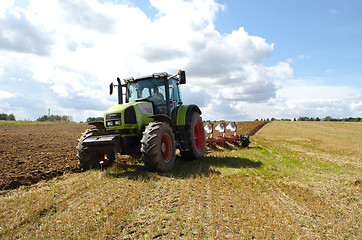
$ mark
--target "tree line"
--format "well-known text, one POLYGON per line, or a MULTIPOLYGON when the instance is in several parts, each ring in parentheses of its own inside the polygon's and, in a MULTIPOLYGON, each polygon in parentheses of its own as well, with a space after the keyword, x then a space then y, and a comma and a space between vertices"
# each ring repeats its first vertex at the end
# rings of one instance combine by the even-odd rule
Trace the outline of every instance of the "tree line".
POLYGON ((40 122, 51 121, 49 122, 55 121, 72 122, 73 122, 73 120, 71 116, 63 115, 64 116, 57 115, 53 115, 47 116, 49 115, 43 115, 43 116, 38 118, 36 121, 42 121, 40 122))
POLYGON ((11 113, 12 114, 8 114, 2 113, 0 115, 0 120, 12 121, 16 121, 15 115, 11 113))
MULTIPOLYGON (((292 119, 285 118, 279 119, 274 118, 274 117, 270 119, 268 118, 264 119, 260 119, 260 121, 324 121, 343 122, 362 122, 362 118, 360 117, 337 118, 333 118, 330 116, 328 116, 323 118, 315 117, 317 118, 309 117, 300 117, 292 119)), ((259 121, 259 119, 254 120, 257 121, 259 121)))

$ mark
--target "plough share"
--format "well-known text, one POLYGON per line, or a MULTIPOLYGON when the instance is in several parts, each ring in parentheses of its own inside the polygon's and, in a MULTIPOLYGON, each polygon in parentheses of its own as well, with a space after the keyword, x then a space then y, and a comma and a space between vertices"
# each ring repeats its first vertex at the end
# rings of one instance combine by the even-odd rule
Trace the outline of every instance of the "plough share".
POLYGON ((230 122, 226 127, 226 122, 221 122, 214 128, 214 124, 213 122, 209 122, 204 126, 205 132, 206 132, 210 134, 210 136, 206 138, 206 143, 216 142, 235 141, 241 141, 242 146, 245 147, 249 147, 250 141, 249 136, 247 135, 237 135, 237 123, 235 122, 230 122), (216 130, 220 132, 224 134, 222 136, 214 137, 214 130, 216 130), (226 130, 228 130, 231 132, 235 132, 231 135, 226 137, 226 130))

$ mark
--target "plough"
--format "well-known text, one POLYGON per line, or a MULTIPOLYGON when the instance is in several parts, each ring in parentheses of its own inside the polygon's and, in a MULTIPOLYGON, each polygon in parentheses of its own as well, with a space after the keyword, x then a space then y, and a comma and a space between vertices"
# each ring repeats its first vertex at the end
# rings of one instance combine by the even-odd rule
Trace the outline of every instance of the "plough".
POLYGON ((235 122, 230 122, 226 127, 226 122, 220 122, 215 128, 215 130, 224 134, 222 136, 214 137, 214 123, 210 122, 209 122, 204 126, 205 132, 206 132, 210 134, 210 136, 206 138, 206 143, 216 142, 235 141, 241 141, 243 147, 249 147, 250 141, 249 136, 247 135, 237 135, 237 123, 235 122), (226 137, 226 129, 230 131, 231 132, 235 132, 231 135, 226 137))

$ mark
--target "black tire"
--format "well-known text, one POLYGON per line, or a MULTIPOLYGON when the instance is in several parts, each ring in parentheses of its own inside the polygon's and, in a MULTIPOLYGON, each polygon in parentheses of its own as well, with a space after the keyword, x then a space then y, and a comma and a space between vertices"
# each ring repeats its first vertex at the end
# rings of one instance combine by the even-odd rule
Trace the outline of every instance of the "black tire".
POLYGON ((79 142, 77 147, 78 154, 77 156, 79 161, 78 163, 82 171, 85 171, 91 169, 98 169, 102 167, 100 166, 105 167, 110 166, 113 164, 115 157, 115 153, 99 154, 95 154, 85 153, 84 148, 83 141, 88 138, 92 136, 96 136, 99 135, 98 130, 97 128, 93 128, 85 131, 82 135, 80 139, 78 139, 79 142), (104 164, 100 164, 102 160, 104 164))
POLYGON ((243 136, 241 136, 242 147, 249 147, 250 142, 249 137, 243 136))
POLYGON ((206 143, 205 136, 205 132, 202 119, 199 113, 195 112, 193 112, 191 116, 190 122, 186 127, 186 139, 190 148, 188 151, 181 151, 181 157, 187 160, 191 160, 203 157, 205 152, 205 147, 206 143))
POLYGON ((141 149, 142 159, 146 167, 152 170, 160 171, 165 172, 172 170, 175 160, 175 145, 174 134, 171 127, 167 123, 163 122, 153 122, 146 126, 141 142, 141 149))

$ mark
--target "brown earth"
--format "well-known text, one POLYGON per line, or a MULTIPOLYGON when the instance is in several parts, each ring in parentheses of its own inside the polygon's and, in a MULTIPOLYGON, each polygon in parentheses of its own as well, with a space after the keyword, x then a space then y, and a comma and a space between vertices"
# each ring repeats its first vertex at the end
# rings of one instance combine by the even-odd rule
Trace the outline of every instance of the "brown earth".
MULTIPOLYGON (((80 172, 75 150, 81 133, 91 126, 84 124, 65 124, 63 125, 31 125, 9 126, 0 126, 0 190, 15 189, 22 185, 29 185, 61 175, 68 172, 80 172)), ((252 135, 268 122, 258 121, 249 121, 247 122, 238 122, 238 129, 237 134, 252 135)), ((215 130, 215 135, 221 135, 215 130)), ((227 130, 226 135, 232 135, 227 130)))

